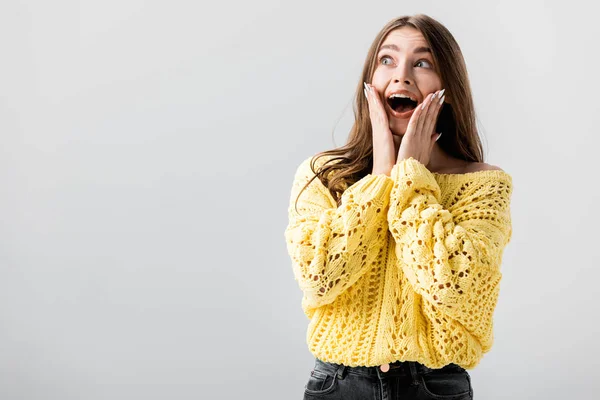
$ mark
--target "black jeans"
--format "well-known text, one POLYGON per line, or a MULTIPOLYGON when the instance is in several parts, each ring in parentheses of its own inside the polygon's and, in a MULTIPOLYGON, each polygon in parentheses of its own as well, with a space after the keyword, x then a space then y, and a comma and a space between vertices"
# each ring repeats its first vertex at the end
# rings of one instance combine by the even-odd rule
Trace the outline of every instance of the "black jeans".
POLYGON ((450 364, 438 369, 431 369, 420 363, 412 361, 398 361, 389 364, 391 369, 384 373, 378 366, 370 367, 348 367, 341 364, 329 363, 316 358, 314 367, 305 387, 304 400, 321 399, 364 400, 383 400, 410 399, 421 400, 432 399, 473 400, 473 391, 469 373, 463 368, 455 364, 450 364))

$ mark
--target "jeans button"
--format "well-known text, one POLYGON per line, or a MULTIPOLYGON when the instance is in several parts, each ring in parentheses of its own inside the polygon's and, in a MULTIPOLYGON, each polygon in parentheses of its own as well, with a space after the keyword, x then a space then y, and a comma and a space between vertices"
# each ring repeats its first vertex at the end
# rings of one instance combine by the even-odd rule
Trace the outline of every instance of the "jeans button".
POLYGON ((390 368, 390 366, 387 362, 386 364, 382 364, 380 367, 380 370, 383 372, 388 372, 390 368))

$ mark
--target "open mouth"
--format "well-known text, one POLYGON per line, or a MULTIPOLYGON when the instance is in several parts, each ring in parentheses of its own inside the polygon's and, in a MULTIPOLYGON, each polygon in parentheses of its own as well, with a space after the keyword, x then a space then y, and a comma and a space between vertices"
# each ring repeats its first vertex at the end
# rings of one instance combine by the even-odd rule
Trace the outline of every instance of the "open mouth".
POLYGON ((391 109, 395 111, 400 114, 410 111, 415 109, 418 103, 408 98, 400 97, 392 97, 387 99, 387 102, 391 109))

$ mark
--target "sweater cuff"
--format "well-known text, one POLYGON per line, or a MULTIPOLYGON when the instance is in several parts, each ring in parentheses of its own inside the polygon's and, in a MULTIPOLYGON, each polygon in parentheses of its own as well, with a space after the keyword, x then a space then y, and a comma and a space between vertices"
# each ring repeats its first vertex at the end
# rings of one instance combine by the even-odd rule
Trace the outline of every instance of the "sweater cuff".
POLYGON ((404 159, 394 165, 390 173, 391 178, 397 185, 401 189, 406 189, 425 188, 434 192, 437 196, 441 191, 437 182, 433 174, 428 170, 424 164, 412 157, 407 158, 409 159, 404 159))
POLYGON ((362 202, 377 198, 387 199, 386 204, 389 200, 389 196, 393 186, 393 180, 388 176, 384 174, 368 174, 345 190, 342 196, 347 197, 351 195, 354 197, 355 201, 362 202))

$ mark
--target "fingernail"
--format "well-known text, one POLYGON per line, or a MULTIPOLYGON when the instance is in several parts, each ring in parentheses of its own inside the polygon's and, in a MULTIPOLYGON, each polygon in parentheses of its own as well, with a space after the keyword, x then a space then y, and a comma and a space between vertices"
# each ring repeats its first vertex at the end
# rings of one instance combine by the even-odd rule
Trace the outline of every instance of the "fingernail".
POLYGON ((439 140, 440 136, 441 138, 442 133, 441 131, 436 139, 436 141, 439 140))
POLYGON ((368 100, 367 90, 365 88, 363 91, 366 98, 368 100))
POLYGON ((445 88, 439 92, 439 96, 441 97, 444 93, 445 92, 445 88))
POLYGON ((368 89, 368 87, 366 83, 367 82, 363 82, 365 90, 366 89, 368 89))
POLYGON ((445 96, 444 96, 440 99, 439 104, 441 105, 443 102, 445 98, 445 96))

